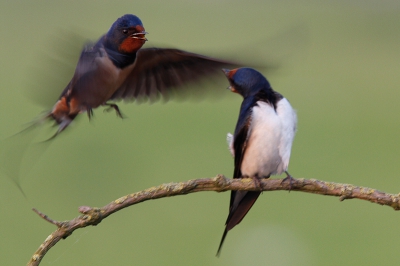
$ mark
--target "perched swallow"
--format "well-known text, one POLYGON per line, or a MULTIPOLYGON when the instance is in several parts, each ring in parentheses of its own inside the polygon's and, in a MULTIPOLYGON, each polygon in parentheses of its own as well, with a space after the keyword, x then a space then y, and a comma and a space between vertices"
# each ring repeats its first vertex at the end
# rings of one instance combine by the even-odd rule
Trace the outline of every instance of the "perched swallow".
MULTIPOLYGON (((262 74, 255 70, 250 68, 239 68, 231 70, 222 69, 231 85, 227 88, 234 92, 240 94, 244 99, 241 105, 239 116, 234 135, 228 134, 228 140, 231 153, 234 158, 234 171, 233 178, 249 177, 254 179, 256 183, 260 184, 259 179, 268 178, 272 175, 286 173, 287 177, 291 178, 287 171, 290 157, 292 143, 295 135, 297 123, 297 116, 287 99, 277 92, 274 91, 267 80, 262 74)), ((229 214, 225 225, 225 229, 218 249, 217 256, 219 256, 223 244, 228 231, 240 223, 251 208, 261 193, 260 191, 232 191, 230 201, 229 214)))
POLYGON ((150 48, 141 48, 147 40, 145 36, 147 33, 140 19, 136 15, 127 14, 117 19, 106 34, 101 37, 97 42, 86 46, 81 53, 74 75, 51 110, 40 121, 49 119, 55 121, 58 125, 58 130, 52 138, 56 136, 66 128, 79 113, 87 112, 90 118, 93 109, 102 105, 115 109, 118 116, 122 117, 119 107, 109 101, 117 101, 122 99, 133 100, 139 100, 148 98, 152 100, 162 97, 167 98, 174 92, 179 91, 185 84, 217 73, 221 67, 237 65, 231 62, 212 58, 176 49, 150 48))

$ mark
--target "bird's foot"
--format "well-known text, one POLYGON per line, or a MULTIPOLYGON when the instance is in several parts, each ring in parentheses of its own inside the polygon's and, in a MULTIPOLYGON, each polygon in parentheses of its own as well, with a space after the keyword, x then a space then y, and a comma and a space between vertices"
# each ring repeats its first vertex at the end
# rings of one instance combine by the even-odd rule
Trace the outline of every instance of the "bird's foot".
POLYGON ((287 176, 283 179, 282 178, 281 184, 287 181, 288 179, 289 181, 289 192, 292 190, 293 178, 286 170, 285 172, 287 176))
POLYGON ((88 108, 87 110, 87 114, 90 121, 93 116, 93 109, 92 108, 88 108))
MULTIPOLYGON (((263 191, 263 187, 264 188, 260 180, 260 176, 259 178, 258 175, 253 176, 251 177, 253 180, 256 187, 259 188, 260 191, 263 191)), ((269 176, 267 177, 263 177, 265 178, 269 178, 269 176)))
POLYGON ((124 117, 120 111, 119 107, 117 106, 119 105, 109 103, 105 103, 102 105, 107 106, 109 107, 104 110, 105 111, 109 112, 113 109, 115 110, 118 117, 123 118, 124 118, 124 117))

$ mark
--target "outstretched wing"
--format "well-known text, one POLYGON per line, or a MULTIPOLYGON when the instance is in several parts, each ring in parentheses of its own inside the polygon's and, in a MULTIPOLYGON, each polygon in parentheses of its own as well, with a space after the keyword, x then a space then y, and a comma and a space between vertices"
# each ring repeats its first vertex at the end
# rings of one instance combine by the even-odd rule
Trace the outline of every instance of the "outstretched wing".
POLYGON ((116 92, 112 96, 109 100, 119 100, 123 99, 130 100, 145 100, 143 99, 158 100, 161 95, 164 100, 168 100, 175 93, 183 93, 187 84, 195 82, 205 78, 210 78, 220 73, 221 68, 226 67, 234 67, 238 65, 233 62, 221 60, 192 53, 176 49, 148 48, 143 48, 138 51, 136 60, 132 71, 126 80, 116 92))

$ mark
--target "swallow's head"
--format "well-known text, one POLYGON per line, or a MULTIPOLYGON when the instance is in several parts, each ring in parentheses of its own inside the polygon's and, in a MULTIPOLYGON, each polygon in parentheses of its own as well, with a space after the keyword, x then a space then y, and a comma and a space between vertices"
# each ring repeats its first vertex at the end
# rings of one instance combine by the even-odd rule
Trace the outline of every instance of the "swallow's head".
POLYGON ((250 68, 238 68, 230 70, 226 69, 222 69, 230 84, 228 88, 233 92, 237 93, 241 95, 245 98, 257 94, 260 90, 273 91, 269 83, 265 77, 259 72, 254 69, 250 68))
POLYGON ((127 14, 117 19, 113 24, 109 30, 105 37, 106 46, 117 51, 121 53, 127 54, 134 53, 140 49, 144 44, 147 40, 145 36, 147 34, 140 19, 136 16, 131 14, 127 14))

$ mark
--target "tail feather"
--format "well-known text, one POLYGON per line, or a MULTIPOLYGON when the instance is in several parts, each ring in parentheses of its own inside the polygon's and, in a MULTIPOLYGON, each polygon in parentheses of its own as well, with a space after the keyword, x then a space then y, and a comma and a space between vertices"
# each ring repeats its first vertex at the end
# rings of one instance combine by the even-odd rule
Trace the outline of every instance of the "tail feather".
POLYGON ((22 169, 30 169, 34 165, 36 161, 40 156, 38 156, 37 149, 32 149, 32 143, 37 135, 38 131, 36 130, 27 130, 32 129, 37 125, 32 123, 29 127, 18 133, 1 141, 0 144, 0 172, 7 176, 18 189, 25 198, 27 197, 21 185, 21 181, 22 169))
POLYGON ((58 125, 58 129, 57 130, 54 134, 54 135, 49 138, 50 139, 48 139, 44 141, 49 141, 54 139, 56 137, 63 131, 67 128, 72 121, 72 119, 68 118, 64 119, 59 122, 60 121, 56 121, 58 125))
POLYGON ((229 215, 226 225, 226 227, 228 231, 235 227, 235 226, 241 222, 248 212, 250 210, 261 193, 262 192, 256 191, 242 191, 246 193, 242 199, 238 204, 237 206, 231 206, 233 207, 229 215))
POLYGON ((224 241, 229 230, 230 230, 240 223, 254 204, 257 199, 262 192, 256 191, 233 191, 235 194, 235 198, 232 205, 226 222, 226 226, 220 242, 220 244, 216 256, 219 257, 224 241))
POLYGON ((219 257, 221 252, 222 247, 226 237, 228 230, 225 228, 224 232, 221 239, 218 250, 216 256, 219 257))
POLYGON ((45 152, 50 144, 49 140, 53 139, 57 135, 68 125, 60 124, 57 133, 47 140, 36 142, 40 132, 41 131, 36 129, 48 120, 54 121, 53 115, 49 112, 29 123, 27 127, 19 132, 5 139, 0 141, 0 171, 12 181, 24 197, 27 198, 21 184, 21 177, 25 171, 26 172, 34 167, 37 162, 45 152))

